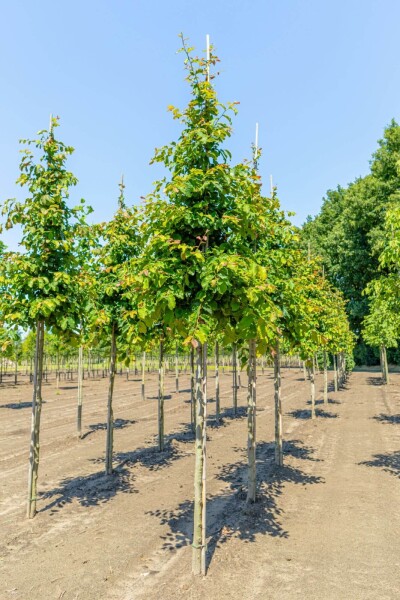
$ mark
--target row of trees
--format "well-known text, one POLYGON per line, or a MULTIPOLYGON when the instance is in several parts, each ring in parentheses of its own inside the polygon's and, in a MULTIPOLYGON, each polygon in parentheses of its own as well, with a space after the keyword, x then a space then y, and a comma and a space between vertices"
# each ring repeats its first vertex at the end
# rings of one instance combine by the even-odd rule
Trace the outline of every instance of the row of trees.
POLYGON ((46 330, 78 339, 78 346, 108 341, 110 356, 106 455, 106 473, 112 474, 113 436, 113 389, 117 357, 129 359, 133 349, 144 351, 157 345, 159 356, 159 450, 164 448, 163 402, 164 356, 180 343, 191 352, 193 421, 195 433, 195 473, 193 573, 206 572, 206 495, 207 357, 213 348, 218 361, 219 346, 230 347, 248 369, 248 502, 256 502, 256 355, 273 355, 275 374, 276 462, 282 466, 282 420, 279 354, 283 351, 300 355, 310 372, 312 413, 315 417, 315 355, 321 353, 326 371, 328 353, 340 356, 341 374, 344 370, 344 354, 351 352, 353 340, 347 320, 344 297, 327 281, 319 257, 306 256, 298 233, 281 210, 275 189, 269 198, 263 195, 258 167, 261 151, 254 145, 252 160, 232 165, 231 154, 225 145, 232 133, 232 117, 236 112, 236 103, 223 104, 218 100, 211 71, 219 61, 212 51, 205 58, 196 58, 182 37, 182 49, 191 96, 188 106, 183 110, 170 106, 170 111, 183 128, 178 140, 157 150, 152 162, 162 163, 167 172, 141 206, 127 207, 122 182, 116 215, 109 223, 87 226, 85 203, 71 210, 67 202, 70 187, 78 182, 65 166, 72 149, 55 138, 56 119, 52 119, 49 131, 42 131, 23 154, 19 183, 28 188, 29 196, 24 202, 6 201, 3 210, 7 227, 22 225, 22 253, 5 252, 0 271, 1 317, 8 328, 35 329, 36 342, 28 505, 28 516, 33 517, 36 511, 44 337, 46 330), (38 160, 32 146, 40 153, 38 160))
MULTIPOLYGON (((375 364, 380 356, 385 364, 386 351, 381 348, 396 348, 399 336, 393 319, 388 316, 388 307, 382 304, 382 296, 377 287, 385 284, 383 278, 395 272, 395 257, 383 251, 387 243, 396 244, 400 182, 400 126, 393 120, 385 130, 371 161, 370 173, 347 186, 328 191, 320 212, 315 218, 309 218, 302 231, 304 245, 310 244, 312 254, 321 255, 327 278, 342 292, 347 302, 347 311, 352 329, 357 339, 355 358, 357 364, 375 364), (380 302, 373 300, 374 296, 380 296, 380 302), (372 347, 380 350, 376 353, 372 347)), ((392 351, 392 360, 400 362, 400 353, 392 351)))

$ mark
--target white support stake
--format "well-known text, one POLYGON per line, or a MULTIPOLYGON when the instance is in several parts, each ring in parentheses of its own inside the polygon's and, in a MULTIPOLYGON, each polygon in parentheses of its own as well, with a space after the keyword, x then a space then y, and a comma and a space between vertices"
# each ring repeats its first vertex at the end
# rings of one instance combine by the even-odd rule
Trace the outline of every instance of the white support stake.
POLYGON ((206 34, 206 51, 207 69, 207 82, 211 81, 210 80, 209 66, 210 56, 210 38, 209 34, 206 34))

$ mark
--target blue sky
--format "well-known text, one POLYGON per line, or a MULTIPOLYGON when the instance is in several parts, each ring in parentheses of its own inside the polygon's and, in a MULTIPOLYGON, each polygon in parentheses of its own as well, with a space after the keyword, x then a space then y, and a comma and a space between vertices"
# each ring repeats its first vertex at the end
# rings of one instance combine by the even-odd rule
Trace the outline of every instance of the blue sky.
MULTIPOLYGON (((398 33, 400 2, 395 0, 221 0, 195 2, 186 0, 154 1, 131 0, 1 1, 0 50, 0 198, 22 196, 14 182, 18 175, 20 137, 30 137, 47 126, 50 112, 61 117, 60 138, 77 149, 69 165, 80 181, 71 197, 73 202, 83 196, 94 209, 94 221, 110 218, 116 207, 120 174, 125 174, 127 200, 134 204, 152 190, 152 183, 161 173, 148 164, 155 148, 177 138, 178 129, 165 108, 170 104, 185 106, 188 97, 181 56, 176 54, 179 44, 178 33, 182 31, 199 52, 203 51, 207 32, 222 62, 217 87, 221 101, 240 101, 230 146, 236 161, 249 156, 256 120, 260 125, 260 143, 264 151, 260 171, 267 186, 271 172, 284 209, 297 212, 293 221, 300 225, 308 214, 317 214, 326 191, 368 172, 369 160, 383 129, 392 117, 400 119, 400 37, 398 33)), ((18 231, 2 236, 11 247, 17 247, 18 231)))

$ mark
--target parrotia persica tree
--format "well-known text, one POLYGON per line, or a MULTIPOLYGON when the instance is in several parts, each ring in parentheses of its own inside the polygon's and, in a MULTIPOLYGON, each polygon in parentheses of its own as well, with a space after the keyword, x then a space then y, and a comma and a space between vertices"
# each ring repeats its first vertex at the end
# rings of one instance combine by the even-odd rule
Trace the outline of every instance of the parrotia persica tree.
POLYGON ((67 160, 74 150, 55 138, 54 130, 58 125, 58 119, 52 119, 49 130, 40 131, 36 140, 21 140, 27 146, 22 152, 19 177, 17 183, 28 190, 29 196, 23 201, 8 200, 4 204, 2 213, 5 217, 5 227, 9 228, 17 224, 22 227, 21 253, 8 252, 1 263, 0 284, 3 291, 0 301, 3 318, 10 326, 36 330, 36 337, 34 378, 28 495, 28 517, 34 517, 36 510, 40 439, 40 421, 42 405, 42 393, 43 349, 45 330, 75 330, 77 323, 79 308, 77 289, 79 272, 78 248, 79 242, 78 229, 84 224, 85 210, 82 200, 80 206, 71 209, 67 204, 69 189, 77 184, 77 178, 65 168, 67 160))
MULTIPOLYGON (((195 496, 193 550, 193 572, 205 572, 205 474, 206 370, 207 340, 219 333, 222 344, 249 343, 254 366, 256 341, 265 348, 268 338, 274 338, 274 324, 278 311, 269 297, 271 285, 267 282, 267 269, 254 259, 254 249, 259 237, 271 234, 269 213, 259 189, 259 178, 250 162, 231 166, 229 152, 223 145, 231 134, 231 117, 236 111, 235 103, 220 104, 209 71, 219 60, 212 53, 209 60, 193 57, 191 50, 182 39, 191 99, 185 110, 169 107, 173 115, 183 126, 179 140, 156 151, 153 161, 162 163, 170 172, 170 177, 156 183, 154 191, 146 200, 143 231, 144 237, 142 255, 126 276, 124 286, 133 293, 131 335, 140 342, 148 330, 161 323, 166 334, 196 348, 197 374, 196 431, 195 496)), ((255 499, 255 479, 249 482, 251 500, 255 499)), ((255 414, 255 392, 248 409, 255 414)), ((249 453, 254 457, 255 446, 252 441, 249 453)))
POLYGON ((130 309, 130 303, 135 294, 130 290, 130 300, 126 300, 125 294, 127 290, 122 285, 125 264, 137 257, 141 250, 141 239, 139 227, 139 220, 140 212, 134 207, 126 207, 124 196, 124 185, 121 181, 118 209, 110 222, 104 223, 96 227, 97 234, 101 241, 97 258, 97 272, 93 280, 93 285, 91 313, 91 325, 94 338, 106 339, 110 346, 110 362, 107 419, 105 470, 108 475, 112 475, 113 443, 113 395, 118 343, 126 314, 130 309))

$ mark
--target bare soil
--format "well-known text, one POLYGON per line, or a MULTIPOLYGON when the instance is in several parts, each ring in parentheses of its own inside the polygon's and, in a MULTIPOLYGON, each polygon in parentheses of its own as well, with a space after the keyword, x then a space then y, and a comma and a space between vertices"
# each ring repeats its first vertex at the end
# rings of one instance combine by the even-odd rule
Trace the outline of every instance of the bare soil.
MULTIPOLYGON (((231 411, 232 381, 228 371, 222 377, 223 422, 217 427, 213 419, 214 401, 209 403, 208 488, 208 575, 204 578, 191 576, 191 532, 194 460, 192 434, 188 426, 190 415, 189 376, 180 376, 181 393, 174 393, 174 375, 167 376, 165 412, 167 443, 164 453, 156 452, 157 389, 155 375, 147 383, 145 403, 140 400, 140 380, 117 377, 115 395, 115 475, 104 476, 104 460, 107 380, 85 380, 83 416, 86 431, 82 440, 76 439, 76 382, 62 383, 59 392, 51 383, 44 387, 38 515, 28 522, 25 516, 30 420, 31 386, 27 383, 0 387, 0 558, 0 599, 108 600, 239 599, 275 600, 294 599, 390 600, 400 598, 400 438, 400 374, 394 374, 390 386, 382 386, 378 372, 353 372, 344 390, 329 394, 329 405, 319 404, 316 420, 309 419, 309 386, 298 369, 283 369, 285 467, 277 470, 273 464, 273 386, 271 370, 258 375, 257 447, 259 490, 257 503, 249 508, 245 503, 246 461, 245 375, 239 393, 239 414, 235 417, 231 411)), ((317 376, 317 389, 322 390, 322 376, 317 376)), ((213 378, 211 373, 209 395, 213 395, 213 378)))

